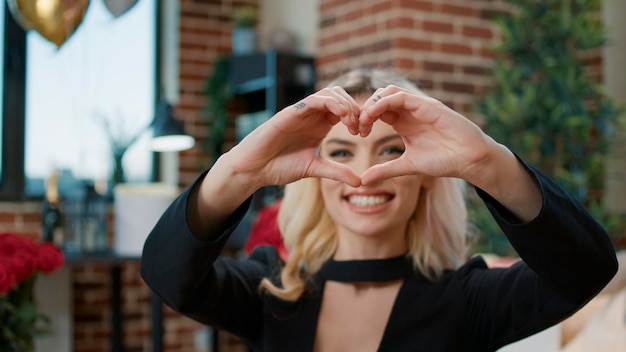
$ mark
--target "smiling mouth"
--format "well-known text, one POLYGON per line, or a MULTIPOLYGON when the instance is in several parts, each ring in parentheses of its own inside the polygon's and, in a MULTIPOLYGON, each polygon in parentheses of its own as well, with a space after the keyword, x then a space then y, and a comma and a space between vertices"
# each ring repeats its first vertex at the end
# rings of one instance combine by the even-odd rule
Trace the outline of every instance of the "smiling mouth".
POLYGON ((352 205, 358 207, 372 207, 380 205, 388 201, 394 197, 387 195, 353 195, 348 197, 347 196, 347 201, 352 205))

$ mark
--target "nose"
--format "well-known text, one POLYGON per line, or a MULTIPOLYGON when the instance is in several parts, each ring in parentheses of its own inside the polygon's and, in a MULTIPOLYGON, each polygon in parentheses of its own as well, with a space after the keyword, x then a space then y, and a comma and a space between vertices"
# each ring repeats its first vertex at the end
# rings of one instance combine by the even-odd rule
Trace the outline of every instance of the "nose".
POLYGON ((357 174, 361 174, 372 166, 377 164, 378 162, 374 156, 367 153, 360 153, 357 157, 356 156, 350 166, 357 174))

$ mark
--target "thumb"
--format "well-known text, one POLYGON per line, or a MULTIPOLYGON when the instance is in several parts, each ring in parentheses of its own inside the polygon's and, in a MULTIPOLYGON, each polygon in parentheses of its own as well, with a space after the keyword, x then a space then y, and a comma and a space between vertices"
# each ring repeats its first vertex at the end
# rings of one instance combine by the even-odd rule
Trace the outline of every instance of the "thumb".
POLYGON ((362 185, 366 185, 374 183, 378 181, 396 177, 396 176, 411 175, 415 174, 408 166, 407 161, 402 159, 403 158, 400 158, 380 164, 377 164, 372 166, 363 172, 361 176, 361 181, 362 185))
POLYGON ((361 186, 361 178, 349 166, 322 159, 316 159, 311 166, 312 173, 310 176, 326 178, 331 179, 345 183, 353 187, 357 187, 361 186))

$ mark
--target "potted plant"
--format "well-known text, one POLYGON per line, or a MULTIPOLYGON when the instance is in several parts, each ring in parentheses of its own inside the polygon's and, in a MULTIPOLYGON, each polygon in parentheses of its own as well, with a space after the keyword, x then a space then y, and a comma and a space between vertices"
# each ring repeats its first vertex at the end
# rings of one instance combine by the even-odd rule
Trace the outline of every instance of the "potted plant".
MULTIPOLYGON (((588 73, 586 61, 582 60, 580 53, 604 46, 604 30, 598 16, 601 4, 599 0, 530 2, 519 0, 506 0, 517 7, 513 14, 500 16, 497 21, 504 38, 496 49, 497 57, 494 72, 495 87, 484 96, 477 106, 479 112, 485 119, 486 131, 497 140, 506 141, 508 146, 530 164, 536 166, 577 198, 604 226, 613 235, 621 234, 626 223, 624 218, 608 212, 603 204, 604 183, 607 149, 613 127, 618 124, 621 111, 604 92, 601 84, 588 73)), ((512 250, 497 226, 480 202, 474 199, 470 201, 470 218, 480 232, 478 250, 510 255, 512 250)))
POLYGON ((233 13, 232 19, 234 28, 233 27, 232 40, 232 51, 234 55, 243 55, 253 53, 257 48, 258 37, 256 32, 257 16, 257 8, 253 6, 247 5, 236 8, 233 13))
POLYGON ((207 104, 204 108, 204 114, 209 132, 207 139, 203 145, 203 149, 210 155, 210 159, 211 165, 221 154, 225 138, 224 134, 228 125, 229 118, 228 109, 228 105, 233 97, 233 91, 228 79, 230 66, 228 57, 220 57, 215 60, 211 74, 208 75, 204 86, 204 93, 208 99, 207 104))

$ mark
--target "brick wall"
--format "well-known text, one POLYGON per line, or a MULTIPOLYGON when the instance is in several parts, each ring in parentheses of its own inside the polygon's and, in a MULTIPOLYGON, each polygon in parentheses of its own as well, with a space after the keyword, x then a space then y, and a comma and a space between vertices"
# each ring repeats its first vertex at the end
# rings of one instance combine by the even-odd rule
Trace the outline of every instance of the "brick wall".
POLYGON ((491 20, 494 14, 507 11, 508 7, 495 1, 460 0, 399 0, 395 1, 321 0, 320 49, 318 53, 318 74, 322 82, 326 82, 338 74, 348 70, 364 66, 390 66, 410 76, 429 94, 456 109, 468 113, 472 104, 489 84, 489 74, 493 66, 493 54, 489 49, 498 39, 498 34, 491 20))
MULTIPOLYGON (((484 0, 320 0, 319 49, 316 55, 319 85, 323 85, 340 73, 361 66, 393 66, 415 79, 427 93, 470 116, 472 104, 490 83, 489 74, 493 66, 493 56, 489 49, 498 39, 498 34, 490 20, 494 13, 507 11, 507 7, 497 2, 484 0)), ((180 0, 180 89, 176 115, 184 123, 186 131, 191 134, 202 144, 208 132, 204 124, 202 109, 207 102, 202 92, 204 81, 217 57, 230 53, 230 14, 235 6, 244 3, 257 4, 259 0, 242 0, 204 1, 180 0)), ((75 347, 76 352, 102 352, 110 350, 110 280, 107 266, 87 265, 73 270, 75 347)), ((151 351, 150 336, 149 291, 139 276, 138 264, 126 264, 122 272, 124 315, 124 351, 151 351)), ((10 231, 34 238, 38 237, 40 224, 39 203, 0 203, 0 231, 10 231)), ((200 351, 193 346, 201 325, 164 307, 164 350, 173 352, 200 351)), ((180 186, 187 186, 200 171, 208 166, 208 159, 199 146, 180 154, 180 186)), ((221 352, 247 351, 237 339, 220 332, 221 352)), ((600 68, 600 53, 585 53, 600 68)), ((601 69, 593 69, 600 79, 601 69)))
MULTIPOLYGON (((258 0, 238 0, 202 1, 180 0, 180 50, 179 57, 180 83, 179 99, 175 114, 184 122, 186 131, 196 138, 198 147, 202 145, 208 133, 203 117, 202 110, 207 102, 206 98, 203 94, 203 88, 207 76, 211 71, 213 62, 220 56, 227 55, 231 52, 231 36, 232 26, 230 22, 230 17, 234 8, 243 4, 258 5, 258 0)), ((180 174, 179 179, 182 187, 190 183, 196 178, 199 169, 203 169, 209 166, 209 160, 201 148, 197 147, 180 154, 180 174)))

